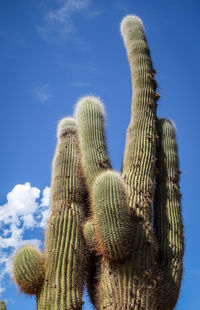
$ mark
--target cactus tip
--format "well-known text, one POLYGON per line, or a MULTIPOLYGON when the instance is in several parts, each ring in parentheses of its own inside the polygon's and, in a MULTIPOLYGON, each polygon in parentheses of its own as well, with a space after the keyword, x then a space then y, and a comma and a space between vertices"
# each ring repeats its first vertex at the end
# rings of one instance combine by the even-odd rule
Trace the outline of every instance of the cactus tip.
POLYGON ((109 180, 114 180, 114 182, 118 182, 118 184, 119 184, 123 187, 124 187, 124 183, 123 183, 119 172, 115 171, 116 170, 106 169, 108 170, 104 171, 98 175, 94 183, 93 187, 94 189, 96 185, 103 182, 104 184, 105 180, 111 179, 109 180))
POLYGON ((81 97, 78 101, 75 107, 75 111, 74 114, 76 119, 78 118, 78 114, 79 114, 82 108, 83 107, 87 105, 88 104, 96 106, 94 107, 100 112, 98 113, 102 114, 104 118, 106 115, 104 105, 101 99, 98 97, 92 95, 88 95, 88 96, 81 97))
POLYGON ((163 129, 162 128, 163 132, 167 131, 171 133, 172 136, 175 136, 176 134, 176 125, 174 121, 169 119, 164 118, 160 118, 162 119, 159 119, 159 122, 163 129))
POLYGON ((121 32, 122 36, 124 36, 127 30, 133 27, 134 24, 140 24, 144 30, 144 28, 143 23, 141 19, 138 16, 134 15, 128 15, 124 17, 121 22, 120 27, 121 32))
POLYGON ((58 139, 66 134, 69 130, 75 132, 76 130, 76 123, 75 119, 74 119, 71 117, 66 117, 62 119, 61 119, 58 124, 57 131, 57 137, 58 139))
POLYGON ((98 176, 96 180, 99 179, 107 177, 110 178, 108 177, 113 177, 113 176, 117 178, 121 179, 120 173, 119 172, 112 169, 106 169, 108 170, 104 171, 98 175, 98 176))

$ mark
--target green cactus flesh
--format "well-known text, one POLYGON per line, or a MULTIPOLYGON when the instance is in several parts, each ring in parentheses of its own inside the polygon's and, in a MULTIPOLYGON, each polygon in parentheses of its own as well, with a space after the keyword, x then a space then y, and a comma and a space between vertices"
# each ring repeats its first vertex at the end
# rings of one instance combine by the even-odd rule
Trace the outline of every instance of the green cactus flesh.
POLYGON ((173 123, 166 119, 157 119, 156 112, 157 100, 161 96, 156 93, 157 84, 148 46, 141 20, 135 16, 126 16, 120 25, 130 65, 133 92, 130 123, 127 131, 125 148, 121 175, 112 170, 105 139, 104 122, 105 115, 103 105, 98 98, 91 96, 81 98, 76 106, 75 119, 64 118, 58 125, 58 142, 53 163, 52 182, 51 213, 47 226, 44 256, 34 249, 27 252, 27 246, 16 254, 14 266, 15 280, 23 292, 37 295, 37 310, 62 310, 81 309, 83 286, 86 281, 89 294, 97 310, 171 310, 175 307, 179 293, 182 275, 182 260, 184 252, 183 229, 181 215, 177 147, 173 123))

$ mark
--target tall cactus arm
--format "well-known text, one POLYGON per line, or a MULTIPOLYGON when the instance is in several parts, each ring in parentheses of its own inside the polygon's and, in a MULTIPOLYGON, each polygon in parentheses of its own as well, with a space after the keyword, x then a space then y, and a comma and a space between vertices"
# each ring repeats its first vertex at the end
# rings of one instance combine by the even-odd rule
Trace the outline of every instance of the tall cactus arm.
MULTIPOLYGON (((151 230, 152 216, 152 210, 151 206, 152 202, 154 174, 156 155, 156 102, 157 98, 156 91, 156 83, 154 79, 154 72, 149 50, 144 32, 142 21, 137 16, 126 16, 121 23, 121 31, 124 41, 130 66, 133 91, 131 110, 131 120, 127 132, 125 149, 123 161, 122 173, 122 177, 127 185, 129 202, 130 208, 134 208, 139 216, 140 213, 151 230)), ((141 240, 142 234, 136 236, 137 242, 137 246, 143 246, 145 240, 141 240)))
POLYGON ((38 301, 38 310, 58 310, 81 309, 83 288, 85 276, 85 256, 84 243, 81 231, 81 226, 84 220, 84 203, 85 187, 83 177, 81 172, 79 144, 75 120, 69 118, 65 118, 59 123, 58 130, 58 143, 53 161, 52 184, 51 213, 46 234, 46 250, 45 248, 46 263, 45 280, 41 290, 37 297, 38 301))
POLYGON ((43 282, 44 281, 45 267, 44 268, 45 262, 44 255, 43 255, 34 247, 28 245, 23 248, 20 249, 16 254, 14 259, 13 270, 15 283, 17 284, 21 291, 25 293, 25 294, 34 295, 38 293, 43 282))
POLYGON ((0 304, 0 310, 6 310, 6 305, 4 301, 1 301, 0 304))
POLYGON ((163 309, 168 309, 167 304, 171 304, 171 309, 175 306, 178 297, 182 275, 182 258, 184 253, 183 232, 180 204, 179 175, 179 168, 177 152, 176 136, 175 129, 171 121, 164 119, 160 119, 158 125, 160 141, 158 153, 158 160, 157 167, 159 172, 156 179, 156 186, 154 204, 154 222, 155 232, 158 240, 159 248, 159 256, 163 280, 162 286, 165 288, 159 293, 163 300, 163 309))
POLYGON ((157 279, 159 271, 156 260, 157 256, 157 247, 155 238, 152 228, 152 203, 153 195, 156 154, 156 143, 157 137, 156 120, 156 101, 158 97, 156 93, 156 83, 154 79, 154 71, 142 23, 140 19, 134 16, 128 16, 121 22, 121 30, 126 48, 130 65, 133 90, 130 124, 127 131, 126 143, 122 168, 122 176, 127 190, 129 207, 131 211, 137 214, 134 226, 134 238, 132 255, 122 264, 116 265, 105 260, 102 260, 101 269, 98 286, 98 309, 156 309, 156 291, 157 279))

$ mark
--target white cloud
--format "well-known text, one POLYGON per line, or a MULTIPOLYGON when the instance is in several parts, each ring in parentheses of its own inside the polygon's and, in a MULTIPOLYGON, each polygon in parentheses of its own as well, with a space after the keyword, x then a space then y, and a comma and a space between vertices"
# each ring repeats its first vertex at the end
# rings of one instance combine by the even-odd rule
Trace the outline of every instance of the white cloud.
POLYGON ((44 208, 41 209, 41 214, 40 227, 43 228, 46 226, 50 213, 50 208, 45 208, 48 207, 50 204, 50 196, 51 194, 50 187, 48 187, 46 186, 44 190, 43 190, 41 202, 40 206, 44 208))
POLYGON ((45 228, 50 214, 50 209, 46 209, 42 211, 42 213, 40 225, 41 228, 45 228))
POLYGON ((26 182, 24 185, 20 184, 16 185, 12 190, 12 191, 7 194, 7 203, 0 208, 0 221, 4 221, 4 223, 10 222, 10 217, 17 217, 21 215, 29 214, 31 212, 32 214, 37 207, 36 199, 38 199, 40 195, 40 191, 39 189, 35 187, 31 187, 30 183, 26 182))
POLYGON ((90 0, 64 0, 66 1, 62 1, 62 3, 61 7, 55 10, 50 10, 46 16, 46 17, 50 22, 54 21, 62 23, 66 23, 71 15, 75 12, 79 12, 84 10, 87 9, 90 4, 90 0))
POLYGON ((46 186, 43 191, 42 195, 41 204, 39 205, 44 206, 45 206, 45 207, 50 205, 50 187, 46 186))
POLYGON ((45 84, 41 85, 35 88, 34 91, 33 91, 37 98, 40 102, 44 103, 51 99, 53 97, 49 86, 48 84, 45 84))
POLYGON ((48 220, 50 209, 49 207, 50 203, 50 188, 46 186, 41 195, 40 194, 40 190, 36 187, 32 187, 30 183, 16 185, 7 195, 7 202, 3 205, 0 206, 0 295, 3 291, 2 282, 6 273, 11 273, 13 256, 16 250, 28 243, 40 247, 41 245, 41 241, 37 239, 25 239, 25 232, 30 232, 36 228, 44 228, 48 220))
MULTIPOLYGON (((57 8, 51 9, 47 9, 44 15, 43 25, 38 27, 39 34, 46 40, 53 40, 55 41, 66 40, 72 32, 73 34, 76 28, 73 17, 79 14, 84 16, 90 19, 95 17, 100 14, 100 12, 91 8, 92 6, 92 0, 58 0, 54 2, 57 3, 57 8)), ((76 38, 77 43, 80 41, 76 38)))

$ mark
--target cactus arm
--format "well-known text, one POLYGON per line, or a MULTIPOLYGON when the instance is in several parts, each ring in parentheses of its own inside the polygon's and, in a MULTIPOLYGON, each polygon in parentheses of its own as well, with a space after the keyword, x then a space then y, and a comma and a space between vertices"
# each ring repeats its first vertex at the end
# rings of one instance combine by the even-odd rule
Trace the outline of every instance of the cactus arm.
POLYGON ((52 184, 52 194, 51 201, 52 209, 46 233, 46 268, 44 285, 37 297, 38 301, 38 310, 62 310, 75 308, 76 309, 81 309, 83 288, 85 276, 85 258, 84 243, 81 231, 81 226, 84 220, 84 199, 85 189, 84 182, 81 171, 79 145, 75 120, 67 118, 59 122, 58 131, 58 143, 53 161, 52 184))
POLYGON ((109 260, 118 261, 122 261, 129 255, 132 248, 133 240, 133 225, 127 202, 126 191, 122 180, 119 174, 110 170, 104 172, 97 177, 93 186, 92 197, 92 204, 96 233, 96 243, 97 251, 109 260))
POLYGON ((155 231, 159 245, 159 254, 160 262, 163 273, 163 286, 166 286, 162 290, 163 308, 167 309, 167 303, 171 302, 171 306, 169 309, 173 309, 176 303, 178 298, 182 275, 182 258, 184 253, 183 232, 183 228, 181 216, 180 201, 179 178, 179 166, 177 152, 176 136, 175 129, 171 121, 164 119, 160 119, 158 122, 159 136, 160 145, 158 151, 158 160, 157 167, 159 172, 156 179, 156 186, 154 204, 154 223, 155 231))
POLYGON ((15 256, 14 261, 13 269, 14 273, 14 279, 20 290, 26 294, 33 295, 37 294, 42 284, 44 279, 45 267, 44 268, 45 261, 44 257, 37 249, 32 246, 27 245, 19 250, 18 251, 15 256))
POLYGON ((159 271, 156 260, 157 256, 157 247, 155 237, 152 230, 152 204, 154 177, 156 154, 156 141, 157 137, 156 124, 156 101, 158 97, 156 93, 156 83, 154 79, 154 72, 151 59, 142 24, 139 18, 132 16, 128 16, 121 22, 121 30, 127 51, 131 72, 132 84, 134 89, 132 101, 130 124, 127 131, 126 143, 122 168, 122 177, 127 189, 129 206, 133 214, 138 214, 135 218, 134 239, 133 249, 131 257, 122 264, 115 265, 103 259, 99 278, 97 296, 98 294, 98 309, 156 309, 156 288, 159 271))
POLYGON ((104 109, 103 105, 99 99, 95 97, 90 96, 81 98, 78 103, 76 108, 75 115, 77 120, 81 150, 83 168, 86 176, 86 180, 90 188, 98 175, 102 172, 106 170, 111 168, 110 160, 107 153, 107 149, 105 140, 104 125, 104 109))
POLYGON ((1 301, 0 304, 0 310, 6 310, 6 305, 4 301, 1 301))
MULTIPOLYGON (((130 64, 133 93, 131 111, 131 118, 129 126, 127 130, 126 142, 122 170, 122 177, 127 185, 130 208, 134 208, 138 215, 142 215, 151 229, 152 215, 152 209, 151 209, 153 190, 154 172, 156 153, 156 145, 155 141, 156 133, 156 83, 154 79, 152 63, 149 50, 144 32, 143 26, 141 20, 135 16, 126 16, 121 23, 121 31, 127 52, 128 58, 130 64)), ((144 240, 141 239, 142 234, 136 236, 136 246, 143 246, 144 240)))

